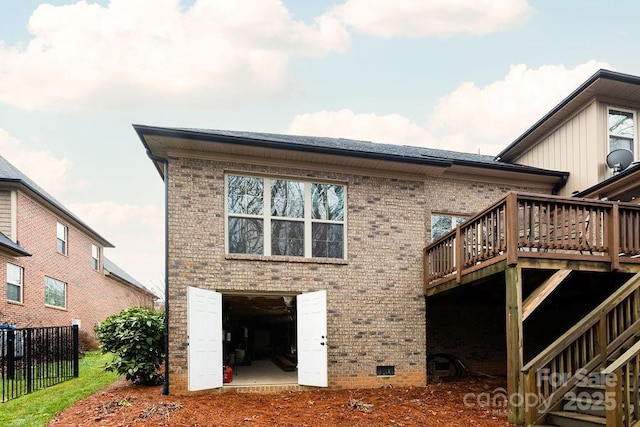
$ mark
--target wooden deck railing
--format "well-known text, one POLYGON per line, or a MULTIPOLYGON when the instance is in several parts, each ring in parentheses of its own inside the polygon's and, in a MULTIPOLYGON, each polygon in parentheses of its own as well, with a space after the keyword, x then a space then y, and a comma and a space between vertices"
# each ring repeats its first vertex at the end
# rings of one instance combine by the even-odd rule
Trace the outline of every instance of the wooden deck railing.
POLYGON ((568 259, 573 260, 596 260, 611 263, 611 270, 619 268, 619 262, 640 262, 640 206, 629 203, 625 203, 511 192, 490 207, 469 219, 425 248, 425 279, 427 288, 443 278, 456 277, 459 282, 463 274, 477 268, 481 264, 495 262, 505 259, 510 263, 515 263, 519 257, 568 259))
POLYGON ((532 425, 540 421, 543 416, 563 399, 566 393, 575 388, 580 380, 589 380, 589 375, 597 369, 605 367, 610 356, 615 355, 622 345, 635 337, 640 331, 640 305, 638 289, 640 289, 640 273, 637 273, 576 325, 556 340, 522 369, 526 404, 524 409, 525 425, 532 425))

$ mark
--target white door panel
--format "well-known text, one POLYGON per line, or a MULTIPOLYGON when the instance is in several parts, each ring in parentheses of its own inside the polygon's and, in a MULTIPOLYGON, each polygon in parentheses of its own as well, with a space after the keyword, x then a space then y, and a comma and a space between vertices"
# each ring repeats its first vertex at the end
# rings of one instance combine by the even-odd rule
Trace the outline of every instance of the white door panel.
POLYGON ((193 287, 187 287, 187 322, 188 344, 188 388, 192 391, 222 387, 223 383, 222 315, 222 294, 193 287))
POLYGON ((327 295, 326 290, 297 295, 296 299, 297 313, 297 339, 298 361, 298 384, 305 385, 327 387, 328 383, 327 356, 327 295))

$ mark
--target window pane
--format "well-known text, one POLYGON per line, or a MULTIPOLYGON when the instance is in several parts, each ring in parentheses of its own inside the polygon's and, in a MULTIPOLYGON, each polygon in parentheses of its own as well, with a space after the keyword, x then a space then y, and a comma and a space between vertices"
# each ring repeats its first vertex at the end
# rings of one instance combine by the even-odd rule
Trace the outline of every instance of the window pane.
POLYGON ((280 180, 273 180, 271 186, 271 215, 281 217, 304 218, 304 184, 300 182, 280 180))
POLYGON ((62 225, 64 224, 57 223, 57 237, 58 239, 66 241, 66 226, 62 225))
POLYGON ((228 213, 234 213, 256 215, 262 215, 264 208, 263 197, 264 183, 262 178, 234 176, 228 176, 228 213))
POLYGON ((344 258, 344 251, 343 242, 344 244, 343 228, 343 224, 336 224, 314 223, 312 226, 313 241, 312 242, 312 256, 315 257, 338 258, 344 258))
POLYGON ((311 194, 312 200, 312 219, 318 219, 340 221, 344 220, 344 186, 340 185, 326 184, 312 184, 311 194))
POLYGON ((271 251, 272 255, 304 256, 304 222, 294 221, 273 220, 271 224, 272 226, 272 236, 271 251))
POLYGON ((263 229, 263 219, 241 218, 229 217, 229 253, 264 254, 263 229))
POLYGON ((47 277, 45 277, 45 304, 58 307, 65 308, 66 304, 66 283, 47 277))
POLYGON ((22 285, 22 271, 23 271, 22 267, 17 266, 13 264, 7 264, 7 282, 13 284, 18 285, 22 285))
POLYGON ((634 129, 633 112, 626 112, 615 110, 609 110, 608 121, 608 127, 610 135, 621 136, 629 138, 634 138, 634 129))
POLYGON ((59 253, 66 254, 66 243, 62 240, 58 239, 57 242, 57 250, 59 253))
POLYGON ((451 230, 452 230, 452 217, 443 215, 432 215, 431 220, 431 229, 432 241, 437 239, 451 230))
POLYGON ((620 149, 621 148, 629 150, 633 153, 633 141, 632 139, 616 137, 614 136, 610 136, 609 140, 610 150, 620 149))
POLYGON ((21 296, 20 287, 11 284, 7 284, 7 300, 13 301, 16 302, 21 302, 21 296))

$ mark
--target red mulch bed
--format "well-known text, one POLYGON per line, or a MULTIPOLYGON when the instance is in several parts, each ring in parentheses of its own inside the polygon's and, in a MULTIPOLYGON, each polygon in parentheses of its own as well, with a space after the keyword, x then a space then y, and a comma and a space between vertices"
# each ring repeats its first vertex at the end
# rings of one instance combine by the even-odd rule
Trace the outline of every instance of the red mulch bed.
POLYGON ((507 423, 504 401, 504 379, 464 378, 451 381, 431 384, 424 388, 385 388, 362 390, 334 390, 322 389, 299 392, 284 392, 276 394, 235 393, 231 392, 193 396, 177 395, 162 395, 162 386, 147 387, 134 385, 122 379, 103 390, 77 403, 58 415, 49 425, 80 426, 239 426, 255 427, 290 426, 348 426, 352 427, 431 426, 459 427, 463 426, 502 427, 514 425, 507 423))

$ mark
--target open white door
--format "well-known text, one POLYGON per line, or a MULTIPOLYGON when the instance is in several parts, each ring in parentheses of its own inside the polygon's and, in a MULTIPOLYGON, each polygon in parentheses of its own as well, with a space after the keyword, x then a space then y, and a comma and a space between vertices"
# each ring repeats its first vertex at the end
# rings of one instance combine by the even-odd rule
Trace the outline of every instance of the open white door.
POLYGON ((222 313, 222 294, 189 286, 187 292, 187 322, 188 344, 188 387, 191 391, 222 387, 223 383, 222 313))
POLYGON ((298 384, 323 387, 328 387, 327 344, 327 292, 323 290, 299 295, 296 297, 297 315, 297 340, 298 362, 298 384))

